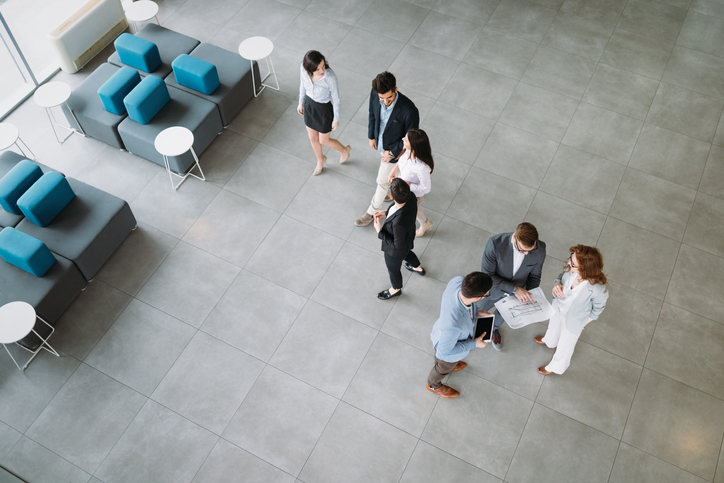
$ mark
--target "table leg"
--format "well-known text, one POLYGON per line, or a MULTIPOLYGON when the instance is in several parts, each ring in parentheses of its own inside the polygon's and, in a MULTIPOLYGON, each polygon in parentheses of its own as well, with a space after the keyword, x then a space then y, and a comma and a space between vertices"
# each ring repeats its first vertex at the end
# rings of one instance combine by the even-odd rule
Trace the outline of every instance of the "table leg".
POLYGON ((266 60, 268 71, 268 73, 262 81, 262 84, 266 87, 276 90, 280 90, 280 88, 273 64, 270 55, 266 60), (267 78, 273 75, 276 84, 276 88, 268 84, 264 84, 267 78))
POLYGON ((12 355, 9 350, 5 344, 3 344, 3 346, 7 352, 8 353, 18 369, 21 371, 22 371, 25 369, 20 367, 15 359, 12 355))
POLYGON ((19 137, 18 136, 18 140, 14 143, 25 157, 32 160, 35 160, 35 155, 25 142, 19 137), (32 155, 32 157, 28 157, 28 156, 25 152, 25 149, 32 155), (18 143, 18 142, 22 143, 25 147, 25 148, 24 150, 18 143))
POLYGON ((195 160, 194 164, 185 175, 181 175, 174 173, 171 169, 166 155, 163 156, 166 169, 169 175, 170 181, 172 186, 174 190, 177 190, 189 176, 196 178, 200 180, 205 181, 205 176, 202 170, 197 156, 192 146, 190 150, 195 160), (195 166, 197 167, 201 175, 200 177, 196 175, 191 172, 195 166), (178 184, 174 184, 173 177, 174 176, 182 179, 178 184))

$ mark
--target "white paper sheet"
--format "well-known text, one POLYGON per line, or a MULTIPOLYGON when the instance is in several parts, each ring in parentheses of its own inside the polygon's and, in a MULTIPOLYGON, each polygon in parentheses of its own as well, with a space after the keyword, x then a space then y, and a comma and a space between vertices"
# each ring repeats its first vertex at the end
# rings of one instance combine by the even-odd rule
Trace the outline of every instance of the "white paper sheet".
POLYGON ((551 317, 553 310, 551 305, 546 298, 541 288, 538 287, 530 291, 534 302, 532 303, 521 303, 515 295, 508 295, 494 304, 496 308, 511 328, 516 329, 526 326, 530 324, 547 320, 551 317))

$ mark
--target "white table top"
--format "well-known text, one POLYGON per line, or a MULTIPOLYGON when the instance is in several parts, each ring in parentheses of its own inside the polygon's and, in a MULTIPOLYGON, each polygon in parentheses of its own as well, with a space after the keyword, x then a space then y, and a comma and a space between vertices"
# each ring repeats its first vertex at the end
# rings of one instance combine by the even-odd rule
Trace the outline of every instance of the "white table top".
POLYGON ((140 22, 149 20, 158 14, 159 7, 155 2, 150 0, 143 0, 139 1, 133 2, 125 8, 125 14, 128 19, 135 22, 140 22))
POLYGON ((12 124, 8 123, 0 123, 0 151, 8 148, 16 142, 19 136, 19 132, 16 126, 12 124))
POLYGON ((264 37, 256 36, 245 39, 239 46, 239 54, 244 58, 251 61, 257 61, 266 58, 272 53, 274 46, 272 41, 264 37))
POLYGON ((63 82, 55 81, 53 82, 49 82, 39 87, 35 92, 33 97, 36 104, 41 107, 48 108, 54 107, 62 104, 67 101, 71 94, 71 89, 69 85, 63 82))
POLYGON ((0 343, 4 344, 8 344, 16 342, 22 339, 29 334, 35 325, 36 321, 36 313, 33 307, 29 303, 17 301, 3 305, 0 309, 0 343))
POLYGON ((190 130, 184 127, 176 126, 165 129, 157 135, 154 144, 157 151, 161 154, 167 156, 178 156, 186 152, 192 147, 194 140, 194 135, 190 130))

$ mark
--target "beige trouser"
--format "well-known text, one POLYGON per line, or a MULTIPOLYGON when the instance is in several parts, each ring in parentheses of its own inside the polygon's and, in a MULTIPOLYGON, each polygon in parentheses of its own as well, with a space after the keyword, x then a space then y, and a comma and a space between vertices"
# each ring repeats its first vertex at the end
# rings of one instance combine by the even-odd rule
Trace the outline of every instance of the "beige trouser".
POLYGON ((385 197, 386 197, 389 191, 389 175, 396 166, 396 164, 391 163, 387 163, 380 161, 380 165, 376 181, 377 185, 375 193, 372 198, 371 203, 367 210, 368 214, 373 215, 377 211, 382 210, 385 197))
POLYGON ((423 211, 421 207, 421 205, 425 197, 425 194, 421 197, 417 198, 417 214, 416 218, 418 222, 419 222, 421 227, 425 225, 428 221, 428 220, 423 211))

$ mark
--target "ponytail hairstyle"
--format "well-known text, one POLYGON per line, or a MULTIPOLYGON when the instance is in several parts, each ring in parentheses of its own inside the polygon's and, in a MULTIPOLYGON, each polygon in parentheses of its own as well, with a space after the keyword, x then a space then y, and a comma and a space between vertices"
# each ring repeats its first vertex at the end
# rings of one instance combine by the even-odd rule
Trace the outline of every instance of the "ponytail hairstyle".
POLYGON ((304 56, 302 64, 304 68, 307 72, 310 77, 312 77, 314 73, 318 68, 320 63, 324 62, 325 69, 328 69, 329 67, 325 57, 319 52, 315 50, 309 50, 304 56))
POLYGON ((434 169, 434 162, 431 150, 429 139, 424 130, 414 128, 407 132, 408 139, 411 147, 411 157, 413 156, 425 164, 430 168, 430 172, 432 173, 434 169))

